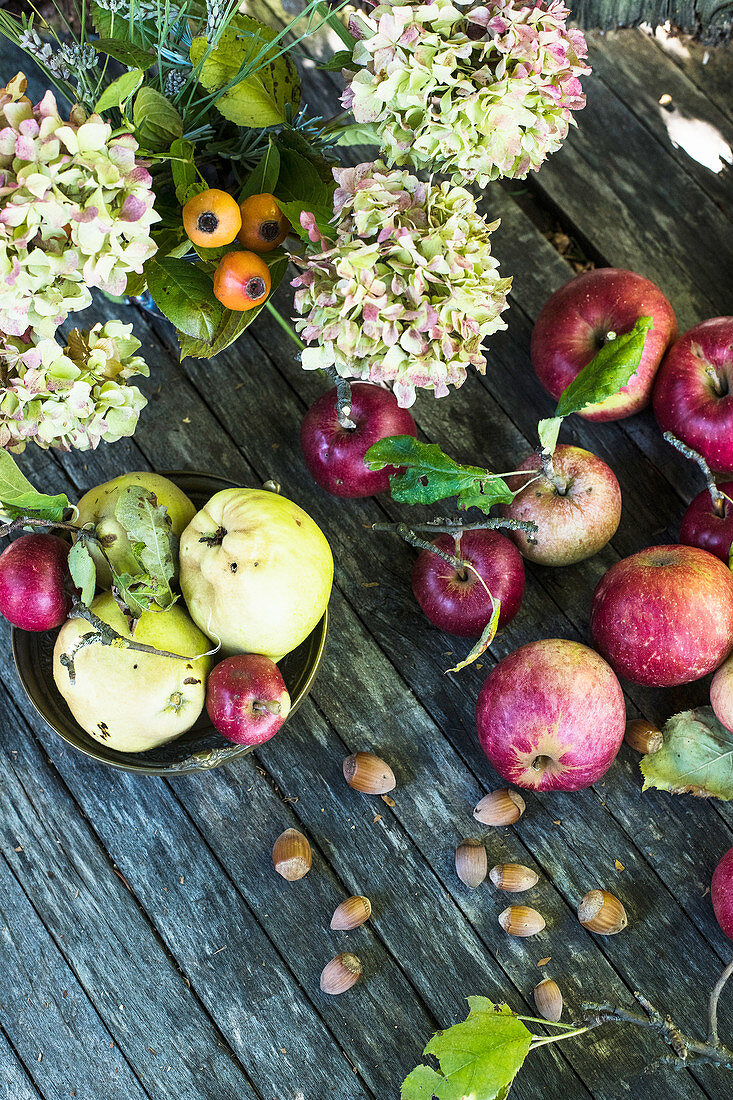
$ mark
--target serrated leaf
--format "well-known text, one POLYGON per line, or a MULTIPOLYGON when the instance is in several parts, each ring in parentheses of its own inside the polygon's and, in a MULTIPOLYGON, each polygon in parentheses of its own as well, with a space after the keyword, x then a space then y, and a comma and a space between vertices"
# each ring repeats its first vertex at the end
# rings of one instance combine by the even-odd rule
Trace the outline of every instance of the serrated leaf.
POLYGON ((312 214, 322 235, 328 239, 333 239, 335 235, 335 229, 331 222, 333 215, 333 205, 321 206, 316 204, 299 201, 286 201, 276 198, 277 205, 288 220, 294 232, 305 242, 310 242, 309 231, 301 226, 300 217, 303 212, 312 214))
POLYGON ((220 326, 224 312, 223 308, 214 296, 212 279, 207 272, 184 260, 168 256, 152 259, 145 266, 149 289, 157 305, 179 331, 196 340, 211 341, 220 326))
POLYGON ((90 606, 94 598, 96 587, 96 565, 87 545, 86 540, 80 536, 71 549, 68 556, 68 565, 70 574, 75 586, 80 592, 81 602, 86 606, 90 606))
POLYGON ((135 128, 135 135, 144 149, 156 152, 163 152, 168 150, 174 141, 181 138, 183 133, 183 124, 180 114, 170 101, 161 93, 149 85, 144 85, 137 93, 133 107, 133 120, 135 128))
POLYGON ((323 235, 331 239, 336 234, 331 222, 333 218, 333 199, 335 188, 335 182, 325 159, 318 163, 291 146, 281 148, 280 170, 275 195, 278 205, 302 239, 308 241, 308 235, 300 223, 301 212, 312 213, 323 235), (324 168, 327 174, 324 179, 324 168))
POLYGON ((468 998, 471 1009, 467 1019, 434 1036, 425 1048, 425 1052, 437 1058, 443 1080, 435 1083, 435 1095, 441 1100, 496 1100, 505 1094, 529 1051, 532 1035, 521 1020, 516 1017, 506 1005, 494 1005, 485 998, 468 998))
POLYGON ((69 506, 66 494, 49 495, 38 492, 20 470, 8 451, 0 449, 0 503, 13 510, 18 515, 31 513, 36 517, 46 519, 52 522, 61 521, 65 509, 69 506))
MULTIPOLYGON (((148 50, 131 42, 122 41, 118 38, 100 38, 96 40, 88 40, 96 52, 105 54, 130 67, 146 70, 155 64, 155 56, 148 50)), ((118 28, 121 22, 117 20, 118 28)))
POLYGON ((579 373, 560 396, 555 414, 558 418, 568 416, 619 392, 628 382, 639 367, 645 343, 647 332, 653 328, 652 317, 640 317, 629 332, 608 341, 579 373))
POLYGON ((382 139, 378 130, 373 124, 366 123, 364 124, 353 124, 346 127, 340 132, 336 140, 336 145, 344 147, 363 145, 381 145, 382 139))
POLYGON ((296 109, 300 100, 300 83, 293 61, 286 53, 276 57, 278 46, 265 49, 277 35, 273 29, 247 16, 241 16, 223 31, 215 47, 209 50, 205 36, 194 37, 190 49, 190 56, 198 81, 210 92, 216 95, 214 105, 222 116, 239 126, 259 129, 288 122, 288 108, 296 109))
POLYGON ((115 507, 115 518, 125 530, 132 548, 133 555, 140 564, 142 573, 148 575, 141 578, 145 583, 149 577, 160 592, 154 599, 161 607, 168 607, 173 601, 171 584, 176 572, 177 541, 172 533, 171 520, 165 507, 158 505, 155 494, 133 485, 121 491, 115 507))
POLYGON ((448 673, 457 673, 483 655, 496 636, 501 609, 501 601, 489 593, 492 605, 492 615, 478 640, 472 648, 467 656, 454 667, 445 671, 448 673))
POLYGON ((143 69, 136 68, 123 74, 105 88, 95 105, 94 111, 99 112, 121 106, 135 93, 142 83, 144 76, 143 69))
POLYGON ((401 503, 418 504, 430 504, 449 497, 457 496, 459 505, 464 508, 475 506, 488 513, 494 503, 511 502, 515 494, 500 477, 482 468, 459 464, 443 452, 437 444, 426 444, 408 435, 384 438, 370 448, 365 457, 365 463, 370 469, 379 470, 387 466, 402 467, 404 471, 390 475, 390 488, 393 499, 401 503))
MULTIPOLYGON (((180 358, 189 357, 207 359, 219 353, 232 344, 249 326, 265 307, 265 302, 246 312, 223 310, 221 320, 210 340, 193 339, 178 331, 177 336, 180 348, 180 358)), ((262 256, 270 271, 272 292, 279 284, 287 271, 288 259, 285 254, 273 252, 262 256)))
POLYGON ((316 68, 321 71, 340 71, 344 68, 349 66, 352 61, 353 55, 352 50, 337 50, 327 62, 318 64, 316 68))
POLYGON ((643 789, 654 788, 676 794, 688 793, 701 797, 716 797, 722 800, 733 800, 733 733, 719 722, 710 706, 682 712, 671 717, 663 727, 663 745, 659 750, 642 758, 640 765, 644 781, 643 789))
POLYGON ((424 1063, 415 1067, 402 1084, 400 1096, 401 1100, 430 1100, 434 1097, 436 1088, 444 1079, 436 1070, 424 1063))
POLYGON ((277 145, 271 136, 266 152, 250 174, 241 191, 239 197, 240 203, 253 195, 262 194, 273 194, 277 185, 280 169, 280 153, 277 145))

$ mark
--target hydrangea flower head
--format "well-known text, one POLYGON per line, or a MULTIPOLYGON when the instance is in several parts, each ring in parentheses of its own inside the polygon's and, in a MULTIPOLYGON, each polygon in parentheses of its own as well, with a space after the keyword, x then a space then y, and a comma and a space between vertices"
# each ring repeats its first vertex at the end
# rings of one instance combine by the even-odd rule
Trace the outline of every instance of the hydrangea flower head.
POLYGON ((143 263, 156 252, 149 228, 160 218, 153 208, 154 196, 149 172, 135 161, 137 143, 131 134, 112 138, 112 127, 95 114, 88 118, 76 107, 68 121, 62 119, 51 91, 35 106, 23 95, 25 80, 17 78, 0 93, 0 331, 20 337, 31 327, 39 336, 51 338, 70 311, 86 307, 92 300, 88 289, 95 286, 111 294, 123 294, 129 272, 141 273, 143 263))
POLYGON ((507 326, 500 318, 512 280, 498 277, 498 261, 491 255, 490 234, 498 223, 488 224, 477 214, 475 201, 467 190, 445 182, 438 185, 423 182, 405 170, 389 170, 380 162, 335 170, 334 241, 322 237, 313 218, 302 214, 302 224, 316 245, 300 263, 306 269, 294 280, 296 309, 301 315, 294 323, 306 343, 317 342, 302 352, 302 364, 305 369, 334 368, 341 377, 393 383, 394 393, 402 407, 413 404, 416 388, 431 388, 438 398, 464 382, 469 364, 484 373, 486 363, 481 348, 483 338, 507 326))
POLYGON ((85 332, 74 330, 69 334, 67 346, 63 347, 53 339, 43 338, 28 343, 11 337, 0 351, 0 447, 21 451, 30 440, 44 449, 52 447, 68 450, 72 447, 82 450, 95 448, 101 440, 111 443, 134 433, 141 409, 148 403, 140 390, 127 382, 134 375, 148 376, 149 371, 146 362, 136 354, 141 342, 131 336, 132 326, 110 320, 85 332))
POLYGON ((454 182, 476 182, 481 186, 501 176, 523 178, 560 147, 573 120, 572 113, 586 104, 579 77, 591 71, 585 62, 587 47, 582 31, 567 27, 568 11, 560 0, 496 0, 483 7, 470 0, 433 0, 427 3, 400 2, 379 4, 371 13, 352 18, 352 27, 363 36, 353 49, 353 66, 343 72, 348 84, 341 101, 359 123, 373 123, 380 135, 382 154, 388 164, 411 164, 450 173, 454 182))

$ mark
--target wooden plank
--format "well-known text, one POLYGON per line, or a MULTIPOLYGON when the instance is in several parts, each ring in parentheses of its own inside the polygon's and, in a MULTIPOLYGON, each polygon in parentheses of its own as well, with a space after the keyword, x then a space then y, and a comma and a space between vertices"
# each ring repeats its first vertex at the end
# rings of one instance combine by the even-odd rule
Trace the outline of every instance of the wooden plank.
POLYGON ((733 120, 733 98, 731 94, 731 67, 733 63, 733 48, 730 43, 714 45, 703 44, 687 36, 678 36, 670 33, 662 27, 657 27, 651 36, 656 46, 680 68, 696 85, 701 92, 714 103, 729 119, 733 120))
MULTIPOLYGON (((123 1100, 144 1100, 148 1095, 132 1071, 110 1032, 98 1015, 72 969, 44 927, 31 901, 21 889, 17 875, 19 865, 28 858, 24 851, 14 851, 21 843, 21 834, 16 834, 16 844, 10 848, 11 836, 3 829, 3 857, 0 861, 0 935, 2 939, 3 978, 2 1020, 14 1049, 3 1043, 1 1062, 18 1060, 16 1075, 20 1083, 25 1075, 21 1067, 25 1067, 41 1094, 50 1100, 57 1096, 69 1096, 74 1088, 79 1096, 106 1095, 123 1100)), ((37 1097, 26 1079, 25 1095, 37 1097)))
MULTIPOLYGON (((23 851, 14 855, 13 873, 38 912, 42 912, 44 923, 123 1054, 150 1095, 198 1100, 202 1089, 216 1087, 221 1098, 255 1100, 256 1094, 216 1028, 188 989, 142 915, 135 900, 119 878, 55 772, 44 761, 42 753, 2 691, 0 695, 0 726, 10 743, 0 781, 3 806, 3 845, 6 852, 20 845, 23 851)), ((90 1056, 85 1067, 80 1053, 78 1072, 94 1075, 96 1060, 90 1056)), ((30 971, 20 990, 31 980, 30 971)))
POLYGON ((0 1085, 4 1086, 5 1091, 0 1093, 7 1100, 42 1100, 41 1095, 37 1090, 12 1047, 4 1031, 0 1027, 0 1085))
POLYGON ((656 25, 670 23, 673 27, 696 34, 702 34, 713 39, 721 33, 728 39, 730 35, 730 25, 726 21, 725 9, 713 0, 623 0, 567 0, 573 19, 582 27, 608 30, 621 26, 636 26, 641 22, 656 25))

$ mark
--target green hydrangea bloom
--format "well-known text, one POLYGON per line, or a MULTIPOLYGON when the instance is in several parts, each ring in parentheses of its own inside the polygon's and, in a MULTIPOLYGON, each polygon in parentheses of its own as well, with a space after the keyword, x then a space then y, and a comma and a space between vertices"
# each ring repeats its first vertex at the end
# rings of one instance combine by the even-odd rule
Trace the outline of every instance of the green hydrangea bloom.
POLYGON ((138 144, 130 134, 112 138, 112 127, 95 114, 87 118, 75 107, 68 122, 62 119, 51 91, 34 107, 23 94, 25 81, 17 79, 0 93, 0 332, 21 337, 30 327, 39 337, 50 338, 71 311, 87 307, 91 300, 89 288, 97 287, 111 294, 123 294, 129 272, 141 273, 144 262, 157 251, 149 229, 160 217, 154 210, 150 173, 134 159, 138 144))
POLYGON ((90 331, 72 330, 65 348, 49 337, 28 344, 13 337, 0 350, 0 447, 21 451, 30 440, 45 449, 52 447, 68 450, 73 447, 82 450, 95 448, 101 440, 111 443, 134 433, 141 410, 148 402, 139 389, 127 381, 134 375, 148 376, 149 370, 144 360, 136 354, 141 343, 131 335, 132 327, 119 321, 96 324, 90 331))
POLYGON ((380 162, 333 170, 337 185, 334 208, 335 241, 322 238, 312 215, 304 213, 300 220, 321 251, 311 250, 304 259, 293 258, 306 269, 295 281, 296 328, 307 343, 317 342, 302 352, 302 364, 305 369, 334 368, 341 377, 393 383, 394 393, 403 407, 414 403, 416 388, 430 388, 438 398, 464 382, 469 364, 484 374, 486 362, 481 347, 483 338, 507 326, 500 318, 512 280, 498 276, 498 261, 491 255, 490 234, 499 223, 487 224, 477 212, 475 200, 466 189, 449 184, 431 185, 403 170, 389 170, 380 162))
POLYGON ((487 6, 476 6, 472 0, 432 0, 428 3, 384 3, 351 19, 350 27, 362 37, 353 50, 353 65, 343 72, 348 84, 341 101, 359 123, 372 123, 380 136, 382 154, 388 164, 410 164, 451 174, 454 182, 476 182, 481 186, 501 176, 523 178, 560 147, 572 122, 572 113, 586 104, 579 77, 588 73, 586 41, 581 31, 566 26, 569 13, 560 0, 495 0, 487 6))

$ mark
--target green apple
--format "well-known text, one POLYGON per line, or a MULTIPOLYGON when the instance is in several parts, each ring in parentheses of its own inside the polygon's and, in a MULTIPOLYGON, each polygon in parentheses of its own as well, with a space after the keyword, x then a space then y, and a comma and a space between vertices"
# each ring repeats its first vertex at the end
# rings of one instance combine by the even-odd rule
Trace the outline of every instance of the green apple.
POLYGON ((276 661, 299 645, 316 626, 326 609, 333 581, 333 560, 329 544, 319 527, 299 506, 274 492, 235 487, 218 492, 192 520, 180 539, 180 585, 193 621, 214 640, 220 641, 225 654, 245 652, 262 654, 276 661))
POLYGON ((145 611, 136 622, 134 636, 130 632, 128 621, 109 592, 94 599, 90 610, 124 637, 133 637, 135 641, 192 658, 184 660, 103 644, 88 645, 75 655, 75 683, 71 683, 68 669, 60 663, 61 655, 68 652, 79 638, 95 630, 82 618, 68 619, 60 631, 54 648, 53 671, 55 683, 79 725, 95 739, 114 749, 125 752, 144 752, 173 739, 192 727, 202 710, 205 699, 206 678, 211 664, 210 657, 201 657, 210 647, 207 637, 196 627, 183 607, 177 603, 164 612, 145 611))
MULTIPOLYGON (((178 537, 194 516, 196 509, 192 502, 173 482, 158 474, 143 471, 124 474, 102 484, 86 493, 78 503, 79 514, 77 522, 81 527, 87 523, 93 523, 106 553, 117 573, 136 573, 139 567, 132 553, 127 534, 115 517, 116 505, 121 492, 130 486, 138 486, 155 494, 158 504, 165 507, 171 520, 173 534, 178 537)), ((103 588, 111 588, 112 578, 106 562, 98 552, 95 556, 98 585, 103 588)))

